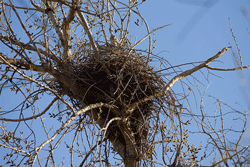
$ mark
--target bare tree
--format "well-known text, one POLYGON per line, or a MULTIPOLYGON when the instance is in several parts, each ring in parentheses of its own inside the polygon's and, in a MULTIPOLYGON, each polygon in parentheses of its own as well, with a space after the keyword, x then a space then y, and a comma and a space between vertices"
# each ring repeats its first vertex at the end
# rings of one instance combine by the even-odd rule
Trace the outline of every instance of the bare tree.
MULTIPOLYGON (((168 61, 153 54, 154 40, 151 36, 155 31, 168 25, 150 31, 145 20, 140 14, 138 7, 144 0, 140 3, 135 0, 129 0, 125 2, 115 0, 111 1, 99 0, 93 1, 71 0, 39 0, 21 1, 1 0, 0 38, 2 45, 0 56, 1 71, 0 76, 0 93, 5 95, 4 91, 9 89, 8 96, 13 98, 11 108, 1 108, 1 139, 0 147, 5 153, 2 158, 3 165, 10 164, 14 166, 56 166, 60 165, 83 166, 109 166, 113 165, 130 167, 159 165, 166 166, 198 166, 208 156, 214 156, 213 166, 243 165, 248 163, 249 148, 240 143, 246 128, 248 111, 235 109, 218 99, 214 98, 218 105, 212 117, 206 113, 203 97, 205 93, 199 92, 201 96, 200 115, 195 115, 187 106, 189 94, 193 93, 192 84, 188 77, 198 81, 192 74, 203 69, 221 71, 242 70, 250 66, 243 66, 241 58, 238 63, 239 67, 228 69, 216 68, 208 65, 229 50, 232 46, 226 47, 210 58, 200 63, 190 63, 190 70, 181 71, 181 65, 171 66, 168 61), (139 17, 148 32, 143 39, 134 44, 128 37, 132 15, 139 17), (208 136, 205 149, 189 144, 187 125, 196 124, 200 129, 194 133, 208 136), (225 117, 230 114, 236 114, 238 122, 242 124, 242 130, 224 127, 225 117), (149 37, 149 46, 146 51, 140 50, 135 47, 149 37), (239 139, 235 142, 228 140, 227 136, 229 132, 239 133, 239 139), (184 89, 182 94, 176 93, 172 88, 178 81, 184 89), (157 70, 149 64, 153 59, 161 62, 162 68, 157 70), (227 114, 222 112, 222 106, 231 109, 227 114), (161 147, 161 156, 155 151, 161 147), (211 153, 207 150, 210 146, 214 149, 211 153), (64 161, 61 157, 67 157, 68 161, 64 161), (174 76, 169 80, 168 75, 174 76), (63 154, 57 150, 64 150, 63 154), (215 126, 220 122, 220 127, 215 126)), ((135 24, 141 24, 139 20, 135 24)))

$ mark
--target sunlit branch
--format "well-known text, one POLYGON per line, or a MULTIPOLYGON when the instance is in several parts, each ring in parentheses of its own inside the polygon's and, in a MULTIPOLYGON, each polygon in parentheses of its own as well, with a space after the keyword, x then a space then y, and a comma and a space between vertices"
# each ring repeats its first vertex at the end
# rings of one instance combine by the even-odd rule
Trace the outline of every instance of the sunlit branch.
POLYGON ((213 67, 206 65, 206 69, 207 68, 211 70, 224 71, 233 71, 240 70, 248 68, 250 68, 250 66, 246 66, 234 68, 219 68, 213 67))
POLYGON ((87 22, 84 16, 81 11, 77 10, 77 12, 81 20, 81 23, 86 32, 88 36, 92 47, 95 52, 98 53, 99 49, 98 51, 97 45, 93 37, 92 32, 91 32, 87 22))
POLYGON ((76 4, 72 7, 71 7, 67 16, 63 22, 62 25, 63 33, 65 42, 64 49, 64 57, 66 57, 70 59, 70 60, 72 59, 71 52, 71 24, 76 14, 76 8, 77 4, 76 4))
POLYGON ((167 86, 165 87, 163 91, 157 94, 149 96, 133 104, 129 108, 127 112, 129 114, 133 112, 138 105, 149 100, 159 97, 164 96, 171 87, 178 81, 184 78, 201 69, 207 66, 207 65, 215 60, 224 54, 227 50, 231 48, 231 45, 230 47, 226 47, 224 48, 214 56, 206 60, 205 62, 200 64, 201 65, 196 66, 193 68, 189 70, 185 71, 180 74, 176 76, 168 82, 167 86))
POLYGON ((0 143, 0 146, 4 146, 3 147, 11 149, 17 152, 20 152, 25 154, 29 156, 31 156, 31 154, 20 149, 15 148, 10 146, 5 145, 0 143))
POLYGON ((30 0, 31 4, 39 11, 43 13, 45 12, 45 9, 44 9, 38 5, 32 0, 30 0))
MULTIPOLYGON (((51 20, 53 24, 55 30, 61 42, 61 45, 64 46, 65 46, 65 42, 67 41, 65 41, 63 33, 61 29, 60 23, 59 23, 57 18, 51 6, 47 4, 47 7, 46 12, 49 17, 51 20)), ((67 56, 63 54, 63 59, 66 60, 69 58, 67 57, 65 57, 67 56)))

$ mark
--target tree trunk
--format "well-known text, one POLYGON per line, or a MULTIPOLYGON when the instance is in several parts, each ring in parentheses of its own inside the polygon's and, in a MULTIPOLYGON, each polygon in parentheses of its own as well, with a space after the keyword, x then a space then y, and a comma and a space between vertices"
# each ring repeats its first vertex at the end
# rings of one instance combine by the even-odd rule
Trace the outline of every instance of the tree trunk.
POLYGON ((125 160, 125 167, 139 167, 139 159, 137 158, 130 158, 128 156, 125 160))
POLYGON ((125 167, 139 167, 139 160, 138 155, 134 142, 132 141, 134 138, 133 139, 131 134, 130 137, 130 138, 126 135, 124 136, 126 141, 125 160, 124 158, 125 163, 125 167))

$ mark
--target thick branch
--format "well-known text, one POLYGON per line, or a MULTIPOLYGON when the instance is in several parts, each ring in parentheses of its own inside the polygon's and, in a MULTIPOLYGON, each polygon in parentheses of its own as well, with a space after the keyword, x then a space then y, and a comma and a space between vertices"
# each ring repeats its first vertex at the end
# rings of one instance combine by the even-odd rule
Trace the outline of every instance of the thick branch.
MULTIPOLYGON (((127 125, 125 121, 122 120, 118 122, 118 125, 121 131, 122 132, 126 142, 126 147, 125 158, 126 160, 130 159, 133 160, 131 159, 136 159, 138 157, 138 153, 135 145, 135 138, 132 131, 127 125)), ((125 163, 126 165, 126 162, 125 163)))
MULTIPOLYGON (((215 60, 224 54, 227 50, 231 48, 232 47, 226 47, 224 48, 214 56, 208 59, 208 60, 201 64, 195 67, 180 74, 173 78, 168 84, 164 91, 164 93, 168 93, 166 92, 178 81, 184 78, 201 69, 207 66, 207 65, 215 60)), ((162 94, 163 96, 163 93, 162 94)))
MULTIPOLYGON (((49 87, 45 85, 30 77, 24 74, 16 68, 6 60, 5 59, 0 53, 0 61, 1 59, 4 63, 5 64, 9 65, 12 68, 23 77, 26 79, 31 81, 41 86, 42 87, 43 87, 51 92, 57 97, 65 103, 71 110, 75 115, 75 111, 73 107, 66 101, 60 96, 59 96, 57 92, 53 90, 49 87)), ((55 76, 57 75, 53 72, 54 70, 51 71, 51 72, 53 76, 57 77, 59 76, 55 76)))
MULTIPOLYGON (((119 140, 110 140, 113 146, 115 151, 123 158, 125 158, 125 154, 126 146, 119 140)), ((107 122, 105 121, 108 121, 104 118, 101 118, 99 115, 99 113, 96 108, 96 110, 92 110, 91 115, 88 116, 93 117, 97 124, 101 127, 105 127, 107 122)), ((111 107, 113 108, 109 107, 111 111, 118 109, 115 106, 111 107)), ((109 132, 107 133, 112 133, 109 128, 108 130, 109 132)), ((119 121, 122 125, 121 121, 123 120, 119 121)), ((118 112, 117 110, 116 112, 118 112)))
MULTIPOLYGON (((51 20, 53 24, 55 30, 61 42, 62 46, 65 46, 65 40, 63 36, 63 31, 62 33, 61 28, 58 21, 56 16, 52 8, 52 7, 47 4, 47 7, 46 12, 49 17, 51 20)), ((63 57, 64 60, 67 60, 68 57, 63 57)))
POLYGON ((38 48, 38 49, 28 44, 26 44, 20 41, 16 40, 11 37, 4 36, 0 36, 0 40, 8 41, 9 42, 12 44, 14 44, 26 50, 39 51, 39 53, 40 53, 46 56, 46 57, 50 57, 55 61, 58 63, 60 62, 59 58, 51 52, 50 56, 49 54, 48 56, 49 52, 48 54, 47 52, 43 50, 38 48))
POLYGON ((138 105, 149 100, 159 97, 164 96, 173 85, 178 81, 184 78, 201 69, 205 67, 207 67, 207 65, 215 60, 224 54, 227 50, 231 48, 231 45, 230 47, 226 47, 224 48, 214 56, 208 59, 203 63, 199 64, 201 65, 196 66, 193 68, 189 70, 185 71, 180 74, 176 76, 171 80, 169 82, 162 92, 147 97, 131 105, 131 107, 127 110, 127 114, 131 114, 136 108, 138 105))
POLYGON ((92 47, 96 53, 98 53, 98 49, 92 34, 92 32, 91 32, 87 22, 84 16, 80 10, 77 10, 77 12, 81 20, 81 23, 85 30, 88 36, 92 47))
POLYGON ((64 21, 62 25, 63 33, 65 42, 63 48, 64 46, 64 56, 66 59, 66 57, 70 59, 71 59, 71 49, 70 51, 71 47, 71 24, 76 14, 76 5, 72 7, 71 7, 68 14, 66 19, 64 21))
POLYGON ((0 52, 0 64, 4 64, 8 65, 11 64, 11 65, 23 67, 28 70, 33 70, 39 72, 47 72, 51 74, 52 74, 52 70, 49 68, 44 66, 36 65, 32 63, 29 63, 23 60, 14 58, 8 58, 7 56, 0 52))

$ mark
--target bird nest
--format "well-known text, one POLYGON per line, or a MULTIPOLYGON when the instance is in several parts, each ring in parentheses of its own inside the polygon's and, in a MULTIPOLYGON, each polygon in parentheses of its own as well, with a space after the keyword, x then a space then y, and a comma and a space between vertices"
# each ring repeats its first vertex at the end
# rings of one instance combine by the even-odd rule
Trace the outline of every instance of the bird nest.
MULTIPOLYGON (((103 107, 98 110, 98 119, 106 120, 106 123, 115 117, 127 117, 130 128, 135 135, 136 143, 138 147, 142 146, 149 133, 149 124, 147 121, 157 107, 157 100, 153 99, 140 103, 130 115, 126 115, 127 109, 137 102, 147 97, 158 93, 162 87, 163 82, 160 78, 147 63, 145 58, 141 56, 135 51, 126 50, 116 47, 107 46, 101 48, 98 55, 92 52, 77 53, 82 55, 78 63, 71 63, 70 67, 65 69, 61 68, 59 70, 70 84, 66 84, 58 81, 57 88, 61 94, 68 95, 75 106, 79 108, 82 108, 87 105, 91 104, 95 104, 100 102, 110 104, 116 107, 118 114, 113 112, 108 107, 103 107)), ((116 121, 113 121, 109 127, 106 136, 110 141, 118 140, 120 142, 125 144, 125 140, 118 126, 116 121)))

